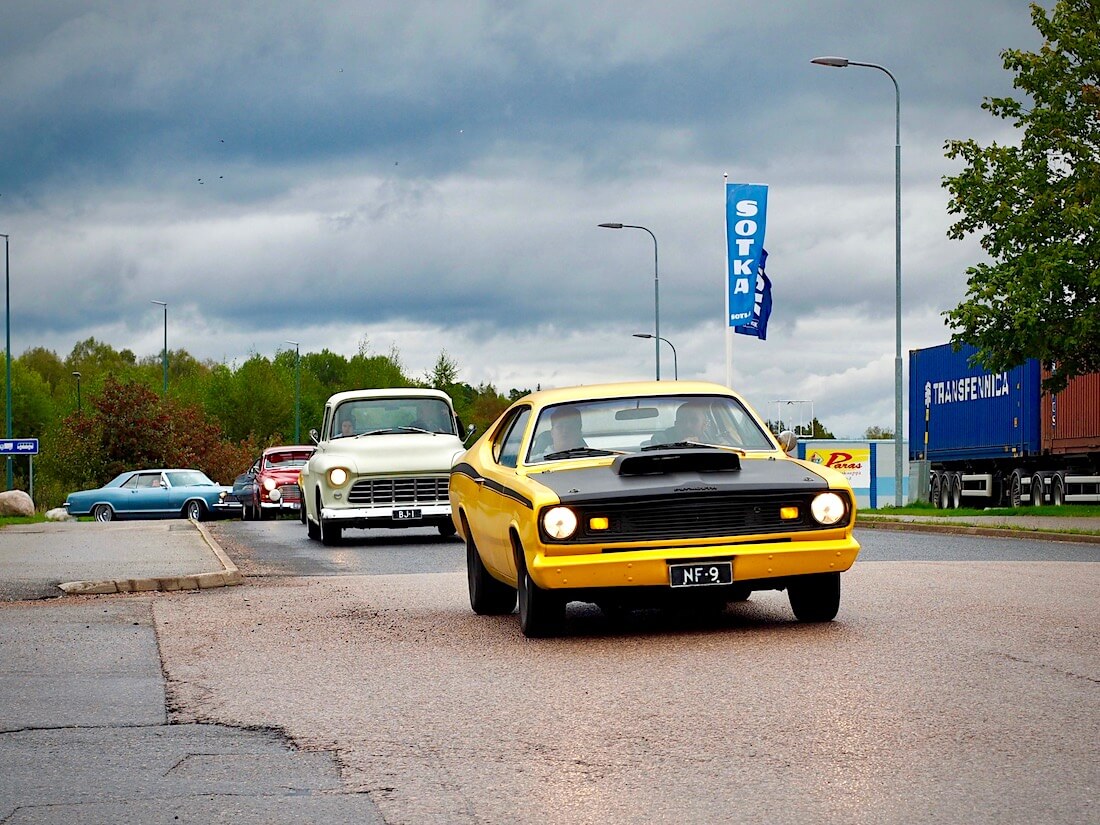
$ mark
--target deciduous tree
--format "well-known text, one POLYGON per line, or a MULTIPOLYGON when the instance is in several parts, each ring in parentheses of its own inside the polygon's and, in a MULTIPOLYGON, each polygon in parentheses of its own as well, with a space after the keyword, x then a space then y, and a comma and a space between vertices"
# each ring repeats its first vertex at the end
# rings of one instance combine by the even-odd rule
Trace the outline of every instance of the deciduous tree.
POLYGON ((981 108, 1023 130, 1018 145, 980 145, 973 140, 949 140, 945 145, 947 158, 964 160, 965 168, 957 175, 945 177, 943 184, 950 194, 948 212, 959 217, 947 234, 957 240, 976 233, 990 260, 969 267, 967 300, 945 314, 955 343, 969 342, 978 348, 977 359, 987 370, 1006 370, 1033 357, 1058 368, 1045 387, 1057 391, 1074 375, 1100 370, 1100 177, 1100 7, 1095 0, 1058 0, 1049 14, 1038 4, 1031 4, 1032 21, 1046 41, 1037 53, 1011 49, 1002 52, 1004 67, 1016 75, 1012 84, 1030 99, 986 98, 981 108))

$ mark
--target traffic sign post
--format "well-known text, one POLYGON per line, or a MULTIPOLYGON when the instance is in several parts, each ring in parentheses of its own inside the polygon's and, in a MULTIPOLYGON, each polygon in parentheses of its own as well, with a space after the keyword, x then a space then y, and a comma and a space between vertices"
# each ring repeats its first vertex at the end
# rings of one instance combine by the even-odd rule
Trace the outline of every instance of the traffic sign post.
POLYGON ((12 456, 17 455, 37 455, 39 452, 39 439, 35 438, 26 438, 22 439, 6 439, 0 440, 0 455, 12 456))

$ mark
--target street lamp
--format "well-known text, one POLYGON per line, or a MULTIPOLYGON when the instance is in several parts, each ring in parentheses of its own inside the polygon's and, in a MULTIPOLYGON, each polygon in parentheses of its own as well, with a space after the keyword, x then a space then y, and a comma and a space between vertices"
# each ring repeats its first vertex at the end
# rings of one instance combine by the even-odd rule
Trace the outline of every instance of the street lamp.
MULTIPOLYGON (((11 347, 10 324, 10 271, 9 248, 9 235, 2 234, 5 244, 5 299, 6 355, 6 436, 9 441, 13 438, 12 419, 11 347)), ((13 464, 13 458, 9 455, 6 459, 6 489, 10 490, 14 487, 13 464)))
MULTIPOLYGON (((674 380, 678 380, 678 373, 677 354, 674 345, 666 338, 661 337, 657 340, 663 341, 670 346, 673 352, 674 360, 674 380)), ((650 339, 658 337, 648 333, 634 333, 633 337, 644 339, 650 339)))
POLYGON ((896 331, 895 366, 895 504, 899 507, 903 505, 902 483, 902 451, 903 447, 902 418, 901 300, 901 158, 900 135, 900 90, 896 79, 889 70, 878 64, 851 61, 843 57, 828 56, 812 59, 813 64, 841 68, 852 66, 872 68, 883 72, 892 80, 895 90, 895 222, 896 291, 895 300, 896 331))
POLYGON ((81 374, 79 371, 75 371, 71 373, 76 380, 78 411, 78 417, 81 413, 81 374))
POLYGON ((299 445, 300 441, 300 361, 299 342, 287 340, 286 343, 294 345, 296 354, 295 389, 295 424, 294 443, 299 445))
POLYGON ((152 300, 151 303, 162 306, 164 310, 164 336, 163 359, 163 396, 167 397, 168 381, 168 366, 167 343, 167 303, 162 301, 152 300))
POLYGON ((628 225, 620 223, 600 223, 599 228, 619 229, 630 228, 646 231, 654 241, 654 285, 655 307, 655 348, 656 380, 660 381, 660 346, 659 325, 659 287, 658 264, 658 250, 656 237, 647 227, 635 225, 628 225))

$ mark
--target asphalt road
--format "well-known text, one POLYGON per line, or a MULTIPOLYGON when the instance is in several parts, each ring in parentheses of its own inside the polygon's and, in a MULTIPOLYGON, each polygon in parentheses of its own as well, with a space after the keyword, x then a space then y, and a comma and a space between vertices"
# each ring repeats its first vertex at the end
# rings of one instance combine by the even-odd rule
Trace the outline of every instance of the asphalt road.
POLYGON ((641 611, 615 622, 590 606, 571 605, 563 638, 535 642, 521 637, 515 617, 476 617, 467 605, 462 544, 424 532, 352 531, 343 545, 331 549, 308 540, 297 522, 216 525, 220 541, 256 587, 228 590, 183 606, 175 598, 157 604, 165 668, 179 721, 249 725, 265 718, 308 748, 332 748, 349 789, 366 791, 389 822, 774 822, 1079 822, 1095 820, 1100 773, 1097 765, 1100 622, 1100 554, 1096 545, 870 530, 857 532, 865 551, 845 580, 839 619, 821 627, 795 623, 784 594, 764 591, 712 618, 667 611, 641 611))
POLYGON ((468 609, 462 544, 426 531, 349 531, 346 543, 330 549, 309 540, 296 521, 212 523, 212 531, 249 580, 245 586, 190 593, 76 598, 0 606, 0 724, 0 778, 0 807, 9 798, 10 822, 251 821, 433 823, 721 822, 770 823, 1075 823, 1097 821, 1100 661, 1100 572, 1095 545, 869 530, 856 533, 866 549, 845 581, 840 615, 825 626, 795 623, 784 594, 765 591, 714 616, 643 610, 612 621, 592 607, 573 604, 561 639, 526 640, 514 616, 478 617, 468 609))
MULTIPOLYGON (((209 523, 208 528, 246 576, 259 577, 371 575, 465 572, 465 547, 458 538, 442 538, 431 528, 348 530, 341 545, 328 547, 307 538, 304 526, 293 519, 262 522, 225 521, 209 523)), ((862 546, 860 561, 1100 561, 1100 544, 1042 541, 1026 538, 989 538, 943 533, 921 533, 857 528, 856 535, 862 546)))

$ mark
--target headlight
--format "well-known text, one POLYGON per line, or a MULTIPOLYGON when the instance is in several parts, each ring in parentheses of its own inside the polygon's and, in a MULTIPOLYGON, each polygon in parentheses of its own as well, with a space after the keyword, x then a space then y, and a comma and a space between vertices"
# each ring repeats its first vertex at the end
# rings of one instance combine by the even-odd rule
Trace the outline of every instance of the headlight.
POLYGON ((543 527, 547 534, 556 539, 566 539, 573 535, 576 530, 578 522, 576 516, 572 510, 566 507, 559 506, 549 509, 543 516, 543 527))
POLYGON ((816 521, 823 525, 832 525, 842 520, 845 516, 846 508, 844 499, 838 494, 831 492, 827 492, 816 495, 811 504, 811 511, 816 521))
POLYGON ((328 471, 328 479, 331 486, 336 487, 343 486, 347 481, 349 476, 346 469, 337 467, 328 471))
POLYGON ((277 485, 275 479, 269 477, 264 479, 263 484, 264 489, 270 492, 275 489, 277 485))
POLYGON ((270 501, 274 502, 278 502, 281 497, 281 491, 278 489, 274 489, 269 492, 269 497, 270 501))

